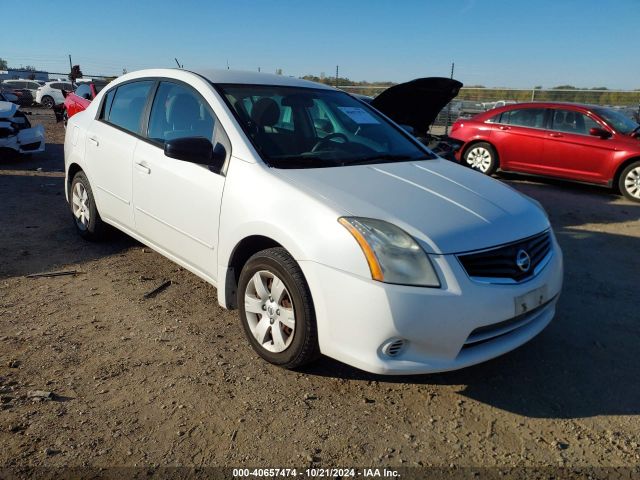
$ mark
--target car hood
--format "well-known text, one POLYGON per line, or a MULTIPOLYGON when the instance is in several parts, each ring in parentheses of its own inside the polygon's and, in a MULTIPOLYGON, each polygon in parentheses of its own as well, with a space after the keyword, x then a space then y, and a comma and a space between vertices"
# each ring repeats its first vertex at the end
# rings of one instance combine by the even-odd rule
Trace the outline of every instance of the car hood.
POLYGON ((10 102, 2 101, 0 101, 0 119, 5 118, 10 118, 14 116, 19 107, 15 104, 10 102))
POLYGON ((426 133, 440 112, 458 93, 463 84, 456 80, 438 77, 429 77, 414 80, 388 88, 371 101, 371 105, 399 124, 412 126, 416 134, 426 133))
POLYGON ((318 197, 349 215, 385 220, 400 227, 421 242, 427 252, 438 254, 458 253, 492 247, 534 235, 550 227, 544 211, 528 198, 507 185, 470 169, 442 159, 414 162, 404 162, 329 168, 285 170, 274 170, 302 191, 312 192, 318 197))

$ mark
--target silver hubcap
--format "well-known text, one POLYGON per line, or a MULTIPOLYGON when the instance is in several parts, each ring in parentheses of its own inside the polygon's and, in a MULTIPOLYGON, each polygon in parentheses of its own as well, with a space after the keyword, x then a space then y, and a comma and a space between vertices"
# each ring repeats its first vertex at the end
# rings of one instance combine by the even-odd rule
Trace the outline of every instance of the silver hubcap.
POLYGON ((291 297, 283 282, 271 272, 262 270, 255 273, 247 285, 244 296, 246 321, 255 339, 260 343, 262 347, 271 352, 280 353, 289 347, 293 339, 295 328, 295 315, 291 297))
POLYGON ((90 221, 90 211, 88 194, 84 186, 81 182, 77 182, 73 188, 72 197, 72 211, 78 223, 84 228, 87 229, 90 221))
POLYGON ((625 178, 624 182, 624 186, 626 190, 629 194, 635 198, 640 199, 640 167, 636 167, 628 172, 625 178))
POLYGON ((466 161, 471 167, 484 173, 488 171, 491 165, 491 155, 489 151, 485 148, 481 147, 474 147, 468 152, 466 161))

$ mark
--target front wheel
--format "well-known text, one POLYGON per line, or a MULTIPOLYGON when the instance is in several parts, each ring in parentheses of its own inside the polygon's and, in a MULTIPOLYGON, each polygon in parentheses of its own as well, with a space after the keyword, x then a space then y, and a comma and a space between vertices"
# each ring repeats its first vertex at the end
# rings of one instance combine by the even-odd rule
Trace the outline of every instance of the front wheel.
POLYGON ((464 160, 467 166, 487 175, 494 173, 498 166, 497 155, 494 148, 489 144, 485 142, 480 142, 472 145, 464 154, 464 160))
POLYGON ((633 201, 640 202, 640 160, 627 166, 622 172, 619 178, 618 186, 621 193, 626 197, 633 201))
POLYGON ((86 239, 94 241, 101 240, 106 236, 106 226, 99 215, 90 184, 85 174, 81 170, 73 178, 70 191, 70 205, 76 229, 79 235, 86 239))
POLYGON ((264 359, 273 364, 287 368, 296 368, 313 361, 319 354, 316 323, 312 299, 307 283, 298 264, 284 248, 271 248, 256 253, 247 261, 240 274, 238 289, 238 303, 241 322, 246 335, 254 350, 264 359))

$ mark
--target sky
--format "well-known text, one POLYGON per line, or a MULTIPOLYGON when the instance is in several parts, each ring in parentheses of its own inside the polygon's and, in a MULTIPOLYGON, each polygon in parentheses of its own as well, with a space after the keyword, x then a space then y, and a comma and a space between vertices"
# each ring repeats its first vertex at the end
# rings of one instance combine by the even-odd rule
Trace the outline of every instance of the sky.
POLYGON ((5 21, 0 32, 0 55, 13 67, 31 65, 43 70, 68 73, 70 53, 85 75, 114 74, 152 67, 175 67, 175 56, 186 69, 225 68, 271 72, 281 68, 285 75, 335 75, 336 64, 340 66, 340 76, 356 80, 401 82, 424 76, 448 76, 455 61, 455 77, 466 85, 522 88, 564 86, 640 89, 640 55, 637 48, 640 37, 640 0, 538 0, 534 2, 518 0, 366 0, 199 0, 102 0, 98 2, 56 2, 48 0, 31 0, 29 10, 34 13, 27 22, 5 21))

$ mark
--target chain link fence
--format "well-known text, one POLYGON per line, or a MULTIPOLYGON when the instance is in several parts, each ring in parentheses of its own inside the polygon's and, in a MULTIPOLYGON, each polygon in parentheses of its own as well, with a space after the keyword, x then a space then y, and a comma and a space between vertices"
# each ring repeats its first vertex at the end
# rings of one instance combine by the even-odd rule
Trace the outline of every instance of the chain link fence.
MULTIPOLYGON (((537 101, 584 103, 606 106, 617 110, 640 123, 640 90, 572 89, 521 89, 499 88, 463 87, 456 98, 449 103, 440 113, 432 126, 431 133, 436 134, 447 133, 450 126, 459 118, 468 118, 479 113, 508 104, 537 101)), ((374 97, 389 87, 385 86, 340 86, 340 88, 350 93, 366 95, 374 97)))

